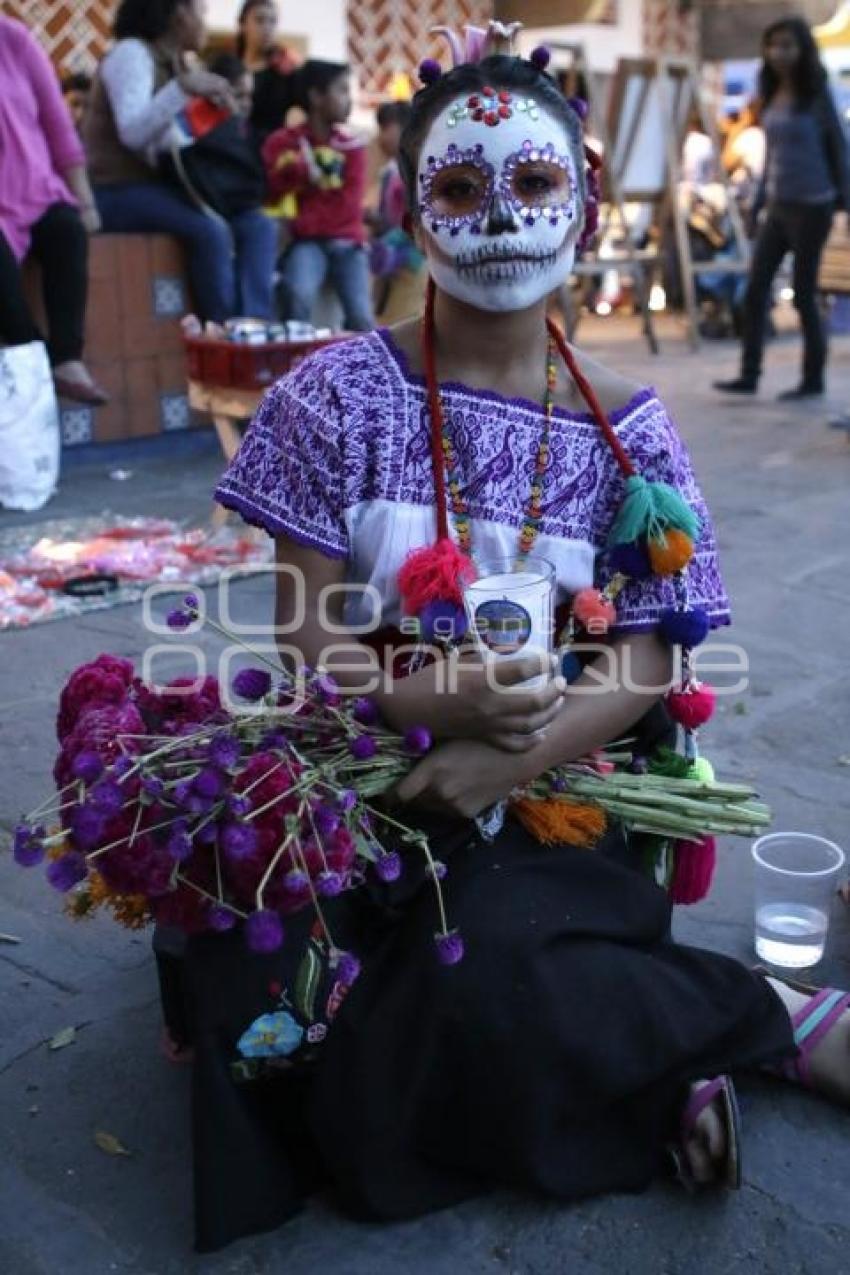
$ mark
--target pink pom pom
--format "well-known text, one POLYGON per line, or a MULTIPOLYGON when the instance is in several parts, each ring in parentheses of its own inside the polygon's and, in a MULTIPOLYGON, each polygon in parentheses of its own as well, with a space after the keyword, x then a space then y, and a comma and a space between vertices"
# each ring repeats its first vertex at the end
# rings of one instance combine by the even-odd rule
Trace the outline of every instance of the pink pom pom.
POLYGON ((675 865, 670 888, 670 897, 674 904, 690 905, 698 902, 706 896, 710 889, 716 865, 716 843, 714 837, 708 836, 699 841, 681 840, 674 842, 675 865))
POLYGON ((715 692, 710 686, 692 682, 684 690, 667 692, 666 700, 667 708, 674 721, 689 730, 695 730, 709 721, 715 710, 715 692))
POLYGON ((551 59, 551 54, 548 48, 542 44, 534 48, 530 55, 530 60, 535 67, 540 71, 544 71, 548 65, 551 59))
POLYGON ((596 588, 586 588, 578 592, 574 597, 572 607, 574 617, 591 635, 603 635, 616 620, 616 607, 596 588))
POLYGON ((398 573, 397 579, 406 615, 417 615, 427 604, 437 601, 451 602, 458 606, 463 604, 463 586, 476 578, 477 572, 470 558, 450 539, 444 538, 433 545, 416 550, 409 555, 398 573))

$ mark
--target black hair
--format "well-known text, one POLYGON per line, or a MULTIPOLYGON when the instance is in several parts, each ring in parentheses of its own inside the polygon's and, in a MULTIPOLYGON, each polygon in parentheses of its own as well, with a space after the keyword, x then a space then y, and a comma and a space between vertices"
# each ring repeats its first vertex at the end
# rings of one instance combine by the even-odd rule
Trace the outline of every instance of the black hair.
POLYGON ((350 69, 348 64, 309 58, 293 75, 293 103, 305 111, 310 111, 310 92, 315 91, 324 94, 340 76, 349 74, 350 69))
POLYGON ((115 17, 114 32, 117 39, 136 38, 150 42, 160 39, 167 31, 173 16, 177 10, 187 5, 191 0, 121 0, 115 17))
MULTIPOLYGON (((803 105, 811 103, 823 90, 826 83, 826 72, 820 57, 819 51, 809 26, 801 17, 790 17, 777 20, 766 28, 762 36, 762 51, 763 57, 769 43, 776 34, 787 31, 795 40, 801 53, 793 71, 794 91, 799 103, 803 105)), ((765 58, 759 76, 759 95, 763 108, 767 105, 779 87, 778 77, 765 58)))
POLYGON ((209 70, 213 73, 220 76, 233 86, 247 73, 247 69, 241 59, 233 53, 227 52, 221 52, 209 64, 209 70))
POLYGON ((61 90, 64 94, 70 92, 88 92, 91 88, 93 83, 92 79, 88 74, 80 72, 68 73, 61 79, 60 84, 61 90))
POLYGON ((236 54, 239 59, 243 59, 246 51, 246 42, 244 34, 241 29, 246 19, 253 10, 257 8, 268 6, 274 7, 274 0, 245 0, 238 13, 237 24, 239 31, 236 41, 236 54))
POLYGON ((416 93, 411 104, 411 117, 401 136, 398 160, 400 173, 405 185, 409 208, 413 213, 418 209, 417 174, 419 151, 433 119, 453 99, 466 93, 480 92, 486 86, 522 92, 531 97, 564 124, 571 143, 579 184, 579 194, 583 204, 587 195, 582 121, 552 78, 530 61, 520 57, 498 54, 487 57, 479 63, 469 63, 458 66, 416 93))
POLYGON ((404 129, 411 119, 412 109, 411 103, 407 101, 389 101, 381 103, 377 108, 376 115, 376 121, 379 128, 397 125, 404 129))

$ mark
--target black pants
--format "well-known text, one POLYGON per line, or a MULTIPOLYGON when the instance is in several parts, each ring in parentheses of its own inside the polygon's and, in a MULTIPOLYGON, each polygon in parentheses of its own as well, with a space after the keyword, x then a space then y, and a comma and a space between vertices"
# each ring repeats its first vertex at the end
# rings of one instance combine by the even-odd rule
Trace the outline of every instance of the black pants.
MULTIPOLYGON (((88 237, 77 211, 69 205, 60 203, 52 206, 31 228, 31 252, 41 264, 44 299, 48 325, 48 350, 53 366, 81 358, 83 348, 88 276, 88 237)), ((0 340, 9 345, 23 345, 42 338, 24 295, 20 268, 5 238, 0 233, 0 340)))
POLYGON ((802 381, 807 386, 816 388, 822 385, 827 352, 825 331, 817 305, 816 287, 820 258, 830 230, 834 209, 833 203, 820 204, 775 204, 770 209, 756 241, 744 309, 744 327, 741 374, 744 378, 758 380, 761 373, 767 310, 772 282, 786 253, 792 252, 794 257, 793 274, 794 304, 800 316, 804 343, 802 381))

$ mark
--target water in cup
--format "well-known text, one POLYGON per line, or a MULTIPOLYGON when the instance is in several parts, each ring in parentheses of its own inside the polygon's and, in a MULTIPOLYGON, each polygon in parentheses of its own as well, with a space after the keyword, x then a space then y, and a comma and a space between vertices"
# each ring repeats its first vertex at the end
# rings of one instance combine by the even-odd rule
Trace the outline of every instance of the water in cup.
POLYGON ((769 903, 757 908, 755 923, 756 928, 755 949, 758 957, 769 964, 786 968, 806 968, 819 962, 823 956, 828 925, 828 914, 821 909, 797 903, 769 903))

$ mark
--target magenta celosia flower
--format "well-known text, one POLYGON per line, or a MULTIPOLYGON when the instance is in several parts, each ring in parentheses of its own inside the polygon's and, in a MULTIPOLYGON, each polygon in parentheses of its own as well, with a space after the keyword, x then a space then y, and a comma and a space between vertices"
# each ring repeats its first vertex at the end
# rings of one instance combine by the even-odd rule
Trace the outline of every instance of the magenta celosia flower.
POLYGON ((444 934, 438 934, 434 937, 438 958, 441 964, 448 965, 454 965, 462 960, 464 953, 463 941, 459 931, 455 930, 444 934))
POLYGON ((250 823, 234 822, 226 825, 221 834, 221 846, 226 856, 236 863, 251 856, 257 848, 258 836, 256 828, 250 823))
POLYGON ((272 683, 271 674, 265 670, 254 668, 247 668, 239 671, 235 676, 232 683, 232 689, 235 694, 244 699, 253 702, 260 700, 270 691, 272 683))
POLYGON ((81 853, 75 851, 64 855, 60 858, 51 862, 48 866, 46 872, 47 879, 51 886, 62 893, 70 890, 87 876, 87 866, 85 858, 81 853))
POLYGON ((87 663, 76 669, 69 679, 61 694, 57 722, 57 734, 60 741, 64 741, 74 728, 80 713, 87 707, 121 703, 126 698, 133 676, 133 666, 129 661, 102 653, 95 661, 87 663))
POLYGON ((365 734, 352 738, 349 742, 349 750, 354 757, 358 760, 367 760, 376 755, 378 748, 375 739, 369 735, 365 734))
POLYGON ((433 741, 431 734, 424 726, 415 726, 405 731, 404 742, 407 751, 416 756, 423 755, 431 749, 433 741))
POLYGON ((282 921, 278 914, 268 909, 264 909, 253 912, 247 919, 245 925, 245 933, 247 945, 252 952, 264 954, 278 950, 282 946, 284 935, 284 929, 282 921))
POLYGON ((389 852, 380 856, 375 864, 375 872, 381 880, 388 883, 396 880, 400 877, 402 869, 401 856, 396 852, 389 852))
POLYGON ((237 921, 237 916, 230 908, 219 905, 215 905, 210 908, 208 916, 208 925, 210 929, 216 932, 223 933, 232 929, 235 925, 237 921))
POLYGON ((80 779, 87 784, 94 783, 100 776, 104 769, 103 759, 94 751, 86 750, 81 752, 75 757, 71 767, 71 772, 74 777, 80 779))

